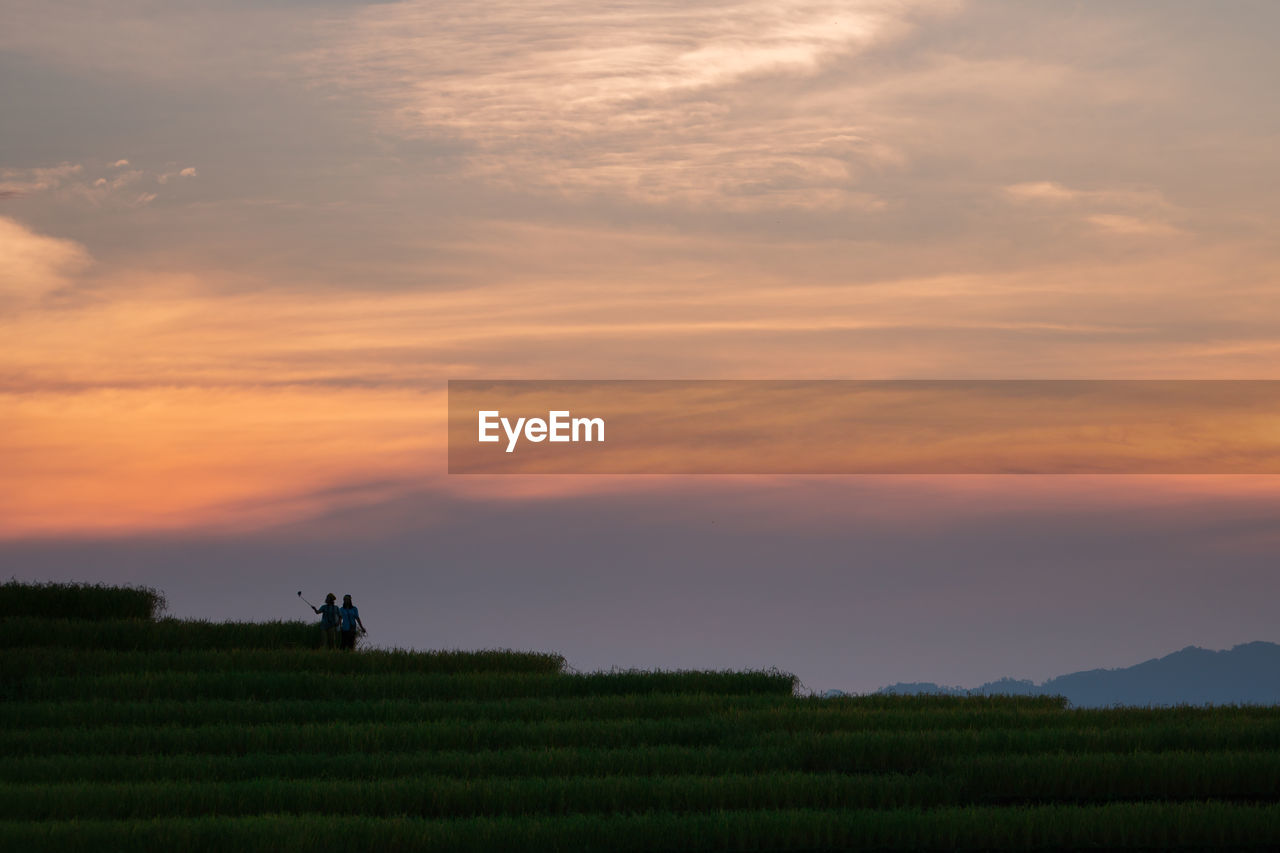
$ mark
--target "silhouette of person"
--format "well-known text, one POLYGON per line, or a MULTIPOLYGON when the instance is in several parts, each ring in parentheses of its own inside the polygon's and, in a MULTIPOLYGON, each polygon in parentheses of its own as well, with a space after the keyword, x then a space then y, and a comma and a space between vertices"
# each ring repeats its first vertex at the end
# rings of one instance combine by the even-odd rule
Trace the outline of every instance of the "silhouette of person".
POLYGON ((357 632, 367 633, 359 614, 358 608, 354 605, 350 593, 343 596, 343 605, 339 610, 341 618, 341 647, 345 650, 353 650, 355 647, 357 632))
POLYGON ((335 604, 337 595, 330 593, 325 596, 325 603, 318 608, 313 608, 314 612, 321 616, 321 625, 324 630, 326 648, 333 649, 338 648, 338 634, 342 621, 341 609, 335 604))

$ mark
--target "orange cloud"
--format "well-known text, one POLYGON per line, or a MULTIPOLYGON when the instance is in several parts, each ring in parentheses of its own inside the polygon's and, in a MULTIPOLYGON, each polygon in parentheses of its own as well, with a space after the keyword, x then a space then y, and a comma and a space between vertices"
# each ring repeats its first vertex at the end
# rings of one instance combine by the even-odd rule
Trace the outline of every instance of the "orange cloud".
POLYGON ((1280 474, 1280 382, 1245 382, 847 381, 825 382, 680 381, 492 382, 450 382, 449 465, 452 473, 775 473, 780 474, 1191 473, 1280 474), (559 410, 566 425, 570 417, 599 419, 601 433, 572 442, 565 425, 562 442, 521 440, 519 419, 547 417, 559 410), (477 441, 478 414, 489 411, 491 442, 477 441))
POLYGON ((0 394, 0 407, 5 413, 0 455, 0 536, 55 534, 69 531, 103 533, 231 525, 238 528, 268 526, 323 511, 333 504, 384 498, 401 490, 415 488, 438 471, 443 452, 442 400, 439 394, 410 391, 287 388, 266 390, 156 387, 57 393, 0 394), (348 483, 344 494, 328 494, 348 483))
POLYGON ((33 304, 48 294, 67 284, 73 276, 89 264, 89 256, 84 247, 73 241, 38 234, 16 220, 0 216, 0 314, 33 304))
MULTIPOLYGON (((446 378, 1275 378, 1279 305, 1274 196, 1256 176, 1276 171, 1265 72, 1275 62, 1250 13, 1184 10, 1214 27, 1168 27, 1166 17, 1123 4, 1006 10, 948 0, 801 0, 614 6, 567 0, 453 5, 410 0, 389 4, 207 4, 20 4, 0 29, 0 47, 39 80, 91 78, 119 111, 112 126, 146 128, 176 92, 197 108, 174 114, 165 166, 111 157, 0 170, 0 198, 17 219, 0 219, 0 450, 4 535, 274 522, 428 481, 452 495, 497 500, 669 486, 669 479, 443 480, 443 391, 446 378), (214 184, 190 163, 224 163, 214 184)), ((70 131, 92 141, 96 119, 66 111, 70 131)), ((67 91, 51 82, 27 101, 41 105, 67 91)), ((31 122, 32 151, 52 132, 53 124, 31 122)))

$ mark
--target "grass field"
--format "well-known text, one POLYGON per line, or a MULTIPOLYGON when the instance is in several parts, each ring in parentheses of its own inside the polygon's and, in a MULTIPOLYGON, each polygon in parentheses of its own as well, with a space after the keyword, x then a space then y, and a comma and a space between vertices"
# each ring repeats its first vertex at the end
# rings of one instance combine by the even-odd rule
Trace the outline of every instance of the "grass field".
POLYGON ((14 582, 4 588, 34 607, 21 618, 5 618, 0 689, 0 836, 13 850, 461 851, 963 849, 1273 849, 1280 846, 1280 707, 1073 710, 1046 697, 800 697, 793 677, 776 671, 568 673, 559 655, 500 651, 464 652, 326 651, 314 626, 303 623, 220 624, 157 618, 164 600, 154 591, 51 584, 26 593, 14 582), (126 618, 101 618, 107 606, 129 611, 126 618))

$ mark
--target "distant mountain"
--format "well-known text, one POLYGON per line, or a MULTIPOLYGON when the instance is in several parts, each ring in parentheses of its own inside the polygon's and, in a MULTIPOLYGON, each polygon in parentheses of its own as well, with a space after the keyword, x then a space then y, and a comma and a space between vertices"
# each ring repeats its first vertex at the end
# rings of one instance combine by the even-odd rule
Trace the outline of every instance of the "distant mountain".
POLYGON ((1096 669, 1059 676, 1038 685, 1031 681, 1006 678, 969 689, 926 683, 899 683, 880 689, 877 693, 965 695, 1063 695, 1076 707, 1103 707, 1113 705, 1234 704, 1280 704, 1280 643, 1251 642, 1221 652, 1190 646, 1166 656, 1121 669, 1096 669))

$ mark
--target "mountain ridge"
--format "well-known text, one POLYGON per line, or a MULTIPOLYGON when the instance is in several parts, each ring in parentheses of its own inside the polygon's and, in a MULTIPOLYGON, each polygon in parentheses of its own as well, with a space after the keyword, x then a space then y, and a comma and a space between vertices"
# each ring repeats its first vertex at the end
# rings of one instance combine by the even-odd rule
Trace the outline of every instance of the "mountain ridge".
POLYGON ((940 685, 930 682, 900 682, 874 691, 881 694, 907 694, 916 693, 969 696, 992 695, 1063 695, 1076 707, 1104 707, 1116 705, 1164 706, 1183 704, 1280 704, 1280 644, 1264 641, 1252 641, 1224 650, 1213 650, 1191 645, 1161 657, 1150 659, 1128 667, 1083 670, 1054 677, 1039 684, 1027 679, 1002 678, 973 688, 940 685))

